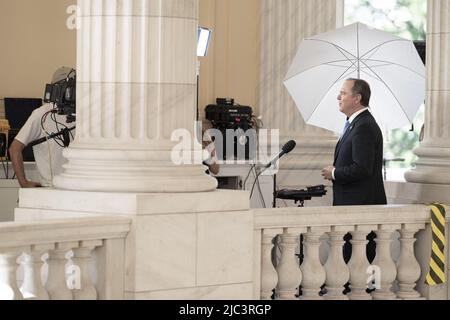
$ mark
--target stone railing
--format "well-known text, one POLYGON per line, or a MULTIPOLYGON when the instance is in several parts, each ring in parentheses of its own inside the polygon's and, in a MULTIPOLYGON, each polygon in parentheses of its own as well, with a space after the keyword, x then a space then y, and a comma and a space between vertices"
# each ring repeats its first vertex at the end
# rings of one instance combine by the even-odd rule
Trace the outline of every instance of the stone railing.
POLYGON ((125 238, 130 229, 131 219, 125 217, 99 216, 98 217, 60 220, 51 220, 36 222, 12 222, 0 223, 0 300, 16 300, 25 299, 48 300, 71 300, 124 299, 125 253, 125 238))
MULTIPOLYGON (((255 210, 255 275, 255 299, 309 299, 350 300, 382 299, 419 299, 430 298, 428 287, 424 283, 431 251, 430 208, 424 205, 411 205, 407 206, 372 206, 289 208, 265 210, 255 210), (372 230, 376 235, 376 257, 370 265, 366 254, 366 237, 372 230), (350 260, 346 264, 343 256, 344 236, 349 232, 352 236, 352 252, 350 260), (368 282, 375 282, 375 291, 366 290, 368 282), (303 256, 300 261, 300 234, 302 239, 303 256)), ((447 299, 446 293, 439 298, 447 299)))

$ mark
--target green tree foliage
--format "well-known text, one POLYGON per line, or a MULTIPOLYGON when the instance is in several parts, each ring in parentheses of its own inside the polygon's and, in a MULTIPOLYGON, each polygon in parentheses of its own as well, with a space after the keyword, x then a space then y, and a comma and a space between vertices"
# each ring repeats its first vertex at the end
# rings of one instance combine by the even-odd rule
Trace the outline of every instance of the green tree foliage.
POLYGON ((365 23, 374 27, 380 29, 390 32, 404 38, 412 40, 425 40, 426 36, 426 20, 427 0, 346 0, 346 23, 352 23, 358 21, 365 23))
MULTIPOLYGON (((345 23, 350 24, 358 21, 366 24, 378 29, 386 31, 410 40, 426 40, 426 20, 427 0, 345 0, 345 23)), ((413 131, 409 128, 405 128, 393 130, 386 134, 385 151, 385 158, 389 159, 398 158, 404 158, 405 162, 393 162, 389 163, 389 167, 411 167, 417 158, 412 151, 418 147, 420 130, 424 121, 424 107, 422 106, 414 120, 413 131)))

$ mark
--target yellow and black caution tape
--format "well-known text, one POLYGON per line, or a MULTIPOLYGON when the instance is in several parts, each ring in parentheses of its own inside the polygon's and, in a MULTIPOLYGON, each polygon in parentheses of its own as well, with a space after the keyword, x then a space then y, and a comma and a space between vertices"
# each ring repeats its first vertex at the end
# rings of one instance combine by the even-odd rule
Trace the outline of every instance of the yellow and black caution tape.
POLYGON ((445 219, 446 213, 445 208, 442 204, 434 203, 430 205, 431 207, 431 217, 432 239, 432 249, 428 275, 426 277, 426 284, 432 286, 445 283, 446 282, 445 269, 445 252, 446 248, 445 219))

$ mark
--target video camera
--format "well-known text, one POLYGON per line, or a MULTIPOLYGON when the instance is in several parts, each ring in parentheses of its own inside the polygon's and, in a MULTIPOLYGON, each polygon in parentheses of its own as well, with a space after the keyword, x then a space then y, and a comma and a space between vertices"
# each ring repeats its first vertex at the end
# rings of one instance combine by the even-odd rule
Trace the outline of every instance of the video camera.
POLYGON ((59 115, 67 115, 67 123, 73 123, 76 119, 76 72, 73 68, 66 78, 51 84, 47 84, 45 89, 44 100, 45 103, 53 103, 56 105, 59 115))
POLYGON ((239 127, 245 130, 247 130, 252 127, 251 123, 253 112, 251 107, 247 106, 236 105, 233 98, 216 98, 216 105, 208 105, 205 109, 206 119, 210 121, 214 127, 220 129, 224 128, 226 129, 237 128, 239 127))
POLYGON ((206 105, 205 112, 206 119, 210 121, 213 128, 221 131, 223 139, 223 147, 217 146, 217 158, 220 160, 227 160, 231 159, 240 160, 246 160, 255 159, 257 149, 256 145, 257 141, 256 131, 254 131, 253 112, 251 106, 244 106, 234 103, 234 99, 230 98, 216 98, 216 104, 206 105), (228 154, 227 142, 232 145, 233 153, 228 154))

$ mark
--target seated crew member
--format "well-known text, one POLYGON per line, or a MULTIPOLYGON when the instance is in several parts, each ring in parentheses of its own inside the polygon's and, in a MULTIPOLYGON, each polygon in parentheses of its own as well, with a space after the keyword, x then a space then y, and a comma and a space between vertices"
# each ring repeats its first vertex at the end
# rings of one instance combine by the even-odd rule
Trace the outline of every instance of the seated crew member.
POLYGON ((204 138, 202 143, 203 147, 207 152, 208 156, 206 160, 202 161, 204 162, 202 163, 208 167, 207 173, 210 174, 216 175, 218 174, 220 170, 220 166, 219 166, 214 143, 211 138, 208 132, 204 133, 204 138))
MULTIPOLYGON (((22 188, 45 187, 51 187, 52 183, 53 177, 62 173, 62 166, 66 161, 62 154, 64 148, 64 144, 62 138, 56 139, 50 139, 43 143, 33 146, 33 151, 38 172, 40 176, 40 181, 38 182, 28 180, 25 173, 22 150, 30 143, 36 140, 58 132, 68 126, 66 116, 54 113, 56 106, 47 102, 34 111, 30 116, 13 141, 9 149, 11 161, 19 183, 22 188)), ((62 67, 55 72, 52 79, 52 84, 67 78, 72 74, 74 75, 74 69, 66 67, 62 67)), ((72 141, 75 132, 71 131, 68 138, 72 141)))

